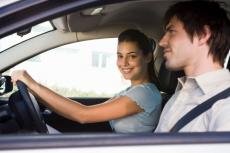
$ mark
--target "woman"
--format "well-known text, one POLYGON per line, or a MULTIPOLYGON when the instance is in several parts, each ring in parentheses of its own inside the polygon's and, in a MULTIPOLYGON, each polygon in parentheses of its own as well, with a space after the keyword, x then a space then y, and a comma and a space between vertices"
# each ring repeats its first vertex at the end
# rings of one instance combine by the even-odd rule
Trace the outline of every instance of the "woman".
POLYGON ((152 73, 153 64, 152 49, 148 38, 138 30, 130 29, 121 33, 118 38, 117 61, 117 65, 124 78, 131 81, 131 86, 119 93, 109 100, 103 103, 91 106, 86 106, 66 98, 56 93, 35 81, 25 70, 15 71, 12 74, 12 80, 14 84, 18 79, 25 83, 32 92, 41 98, 43 103, 48 107, 59 114, 69 119, 82 123, 92 123, 96 122, 109 121, 112 128, 117 132, 129 133, 134 132, 152 132, 155 128, 157 124, 160 113, 161 103, 161 97, 159 92, 154 84, 156 78, 152 73))

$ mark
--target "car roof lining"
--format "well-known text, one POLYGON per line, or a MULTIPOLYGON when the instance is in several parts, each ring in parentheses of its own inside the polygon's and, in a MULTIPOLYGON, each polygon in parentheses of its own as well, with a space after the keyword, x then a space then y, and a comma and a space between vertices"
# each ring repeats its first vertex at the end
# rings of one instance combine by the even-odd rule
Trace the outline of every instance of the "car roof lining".
POLYGON ((116 36, 123 30, 129 28, 136 28, 143 31, 148 35, 155 38, 159 38, 162 31, 156 30, 154 29, 160 29, 161 24, 162 25, 160 20, 156 20, 162 18, 161 14, 164 12, 170 3, 165 1, 142 0, 144 1, 131 1, 120 3, 111 4, 107 5, 101 6, 103 8, 102 12, 98 15, 91 16, 89 15, 84 15, 84 12, 91 12, 96 8, 90 8, 85 10, 81 10, 52 20, 52 22, 57 29, 67 32, 82 32, 80 33, 95 31, 100 31, 100 29, 105 28, 110 37, 110 35, 116 36), (142 16, 145 16, 148 15, 148 19, 143 18, 142 16), (153 9, 159 7, 163 9, 153 9), (154 20, 148 20, 149 18, 154 20), (150 30, 147 29, 152 29, 150 30))

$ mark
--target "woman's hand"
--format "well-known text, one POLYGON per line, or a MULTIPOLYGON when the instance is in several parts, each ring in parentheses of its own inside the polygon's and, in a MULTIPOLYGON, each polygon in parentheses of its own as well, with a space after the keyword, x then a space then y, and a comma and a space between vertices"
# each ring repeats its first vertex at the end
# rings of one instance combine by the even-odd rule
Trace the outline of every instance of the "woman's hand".
POLYGON ((33 83, 36 83, 32 78, 26 71, 27 70, 15 70, 17 71, 13 71, 11 75, 11 78, 14 85, 17 83, 15 82, 19 80, 21 81, 27 85, 28 86, 29 86, 33 83))

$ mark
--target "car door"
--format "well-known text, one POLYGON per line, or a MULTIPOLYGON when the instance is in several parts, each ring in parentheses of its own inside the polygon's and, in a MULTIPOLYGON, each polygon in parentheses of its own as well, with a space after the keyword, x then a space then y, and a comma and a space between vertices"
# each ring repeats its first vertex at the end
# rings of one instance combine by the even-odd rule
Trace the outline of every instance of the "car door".
MULTIPOLYGON (((9 135, 1 135, 0 140, 0 148, 1 152, 42 152, 87 152, 116 152, 120 151, 125 152, 140 152, 144 151, 145 153, 152 152, 161 152, 170 153, 174 152, 178 153, 183 152, 210 152, 230 152, 230 132, 211 132, 209 133, 154 133, 138 134, 92 133, 69 133, 49 135, 44 135, 37 133, 24 134, 22 133, 16 133, 9 135)), ((32 26, 47 20, 62 16, 66 13, 70 13, 76 10, 114 2, 124 2, 115 0, 105 1, 95 0, 73 1, 47 1, 43 0, 33 1, 28 0, 24 1, 21 1, 6 8, 1 8, 0 11, 1 16, 0 37, 2 38, 5 36, 32 26)), ((68 128, 63 131, 73 131, 75 132, 80 130, 70 126, 78 126, 71 123, 67 123, 60 118, 55 113, 53 118, 48 110, 44 112, 48 114, 47 122, 57 124, 61 129, 67 126, 68 128)), ((11 63, 10 59, 13 60, 15 56, 5 56, 4 51, 0 57, 1 61, 0 70, 4 72, 14 65, 15 65, 29 57, 27 56, 11 63)), ((82 97, 82 100, 86 104, 94 104, 98 102, 104 101, 112 97, 111 95, 107 97, 91 98, 82 97)), ((52 69, 59 69, 59 66, 54 65, 54 68, 49 69, 45 76, 52 73, 52 69)), ((67 80, 58 82, 57 84, 69 81, 69 75, 65 74, 63 78, 67 80)), ((29 62, 33 61, 38 62, 42 59, 36 58, 30 59, 29 62)), ((77 96, 70 97, 75 100, 81 101, 77 96)), ((104 57, 99 53, 101 55, 94 54, 95 57, 104 57)), ((72 37, 76 38, 76 34, 70 34, 72 39, 72 37)), ((58 64, 63 62, 62 58, 56 63, 58 64)), ((96 65, 101 66, 104 64, 95 64, 98 62, 91 62, 96 65)), ((82 71, 77 70, 78 74, 82 73, 82 71)), ((94 75, 90 76, 94 81, 94 75)), ((43 51, 49 50, 46 47, 43 51)), ((101 130, 98 126, 97 130, 101 130)), ((30 56, 35 56, 33 53, 30 56)))

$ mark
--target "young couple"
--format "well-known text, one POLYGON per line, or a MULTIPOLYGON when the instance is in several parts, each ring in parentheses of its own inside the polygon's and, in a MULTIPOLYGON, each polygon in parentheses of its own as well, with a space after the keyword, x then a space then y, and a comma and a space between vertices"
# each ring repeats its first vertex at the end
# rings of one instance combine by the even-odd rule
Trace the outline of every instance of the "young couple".
MULTIPOLYGON (((35 81, 26 71, 22 70, 16 71, 12 73, 12 80, 14 84, 18 79, 25 83, 28 87, 36 96, 40 97, 45 105, 59 114, 69 119, 82 123, 92 123, 96 122, 109 121, 112 128, 117 132, 127 133, 138 132, 151 132, 156 128, 155 132, 168 132, 180 118, 193 108, 214 95, 230 86, 230 72, 223 68, 224 62, 230 48, 230 22, 226 12, 217 2, 205 1, 185 1, 174 4, 170 7, 165 15, 165 24, 164 26, 165 32, 159 43, 163 50, 166 67, 171 70, 184 70, 185 76, 178 79, 178 84, 175 93, 166 104, 161 114, 161 96, 155 84, 157 79, 153 73, 153 55, 151 46, 148 37, 140 31, 132 29, 127 30, 121 33, 118 38, 117 57, 117 66, 124 78, 131 81, 131 86, 117 94, 109 100, 101 104, 90 106, 86 106, 61 96, 35 81)), ((230 108, 230 97, 218 101, 207 111, 195 119, 190 123, 180 130, 182 132, 230 131, 230 115, 228 115, 230 108)))

